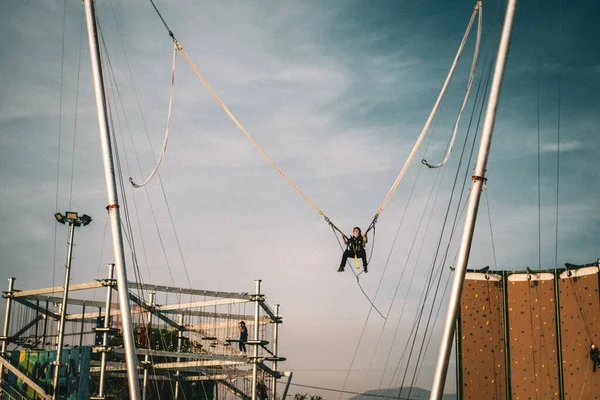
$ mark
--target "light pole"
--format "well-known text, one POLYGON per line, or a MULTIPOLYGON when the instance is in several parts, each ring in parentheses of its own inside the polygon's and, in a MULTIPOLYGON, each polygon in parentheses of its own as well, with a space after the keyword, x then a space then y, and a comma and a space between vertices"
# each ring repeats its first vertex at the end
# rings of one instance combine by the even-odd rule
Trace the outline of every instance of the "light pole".
POLYGON ((69 235, 64 287, 60 318, 60 322, 58 326, 58 341, 54 374, 52 399, 57 399, 59 390, 58 391, 60 372, 61 360, 65 327, 65 319, 67 308, 68 292, 70 276, 70 269, 72 257, 74 234, 75 227, 88 225, 93 219, 87 215, 78 216, 78 212, 66 212, 65 215, 58 213, 54 215, 58 222, 69 225, 69 235))

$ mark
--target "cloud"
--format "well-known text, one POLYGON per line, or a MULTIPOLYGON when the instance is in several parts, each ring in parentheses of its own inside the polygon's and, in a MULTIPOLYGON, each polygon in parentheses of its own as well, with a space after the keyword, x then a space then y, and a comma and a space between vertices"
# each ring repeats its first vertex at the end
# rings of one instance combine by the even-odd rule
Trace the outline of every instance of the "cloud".
POLYGON ((540 145, 540 151, 543 153, 555 153, 559 151, 564 152, 570 152, 582 149, 584 148, 584 144, 580 141, 566 141, 568 142, 563 142, 559 144, 555 143, 548 143, 540 145))

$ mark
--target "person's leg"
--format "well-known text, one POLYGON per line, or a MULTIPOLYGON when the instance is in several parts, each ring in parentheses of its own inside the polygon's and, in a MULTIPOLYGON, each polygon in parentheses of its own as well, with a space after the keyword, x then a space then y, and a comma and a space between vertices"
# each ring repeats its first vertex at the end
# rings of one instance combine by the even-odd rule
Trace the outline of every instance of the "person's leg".
POLYGON ((363 267, 367 268, 367 264, 366 251, 364 249, 359 252, 359 255, 362 259, 363 267))
POLYGON ((351 255, 349 250, 345 250, 343 254, 343 255, 338 271, 343 271, 347 261, 348 257, 351 255))

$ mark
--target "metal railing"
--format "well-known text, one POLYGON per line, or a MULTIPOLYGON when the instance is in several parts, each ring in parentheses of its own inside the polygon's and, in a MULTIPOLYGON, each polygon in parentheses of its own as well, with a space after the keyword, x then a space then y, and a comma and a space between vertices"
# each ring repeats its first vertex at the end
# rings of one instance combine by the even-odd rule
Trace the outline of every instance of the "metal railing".
POLYGON ((13 387, 7 383, 3 383, 0 387, 0 400, 28 400, 28 398, 17 390, 17 389, 13 387))

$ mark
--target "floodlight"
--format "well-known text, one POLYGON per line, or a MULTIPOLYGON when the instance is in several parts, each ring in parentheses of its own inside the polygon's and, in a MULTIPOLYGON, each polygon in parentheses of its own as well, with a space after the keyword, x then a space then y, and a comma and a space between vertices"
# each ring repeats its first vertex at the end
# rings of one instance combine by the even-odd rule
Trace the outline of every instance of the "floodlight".
POLYGON ((67 219, 76 220, 78 217, 78 213, 76 212, 66 212, 66 217, 67 219))
POLYGON ((58 213, 54 214, 54 215, 57 221, 63 224, 65 224, 65 220, 63 215, 59 213, 58 213))
POLYGON ((84 214, 79 218, 83 226, 85 226, 89 224, 92 220, 92 218, 86 214, 84 214))

